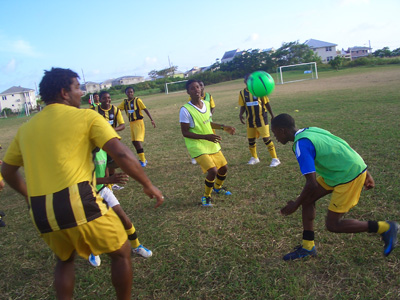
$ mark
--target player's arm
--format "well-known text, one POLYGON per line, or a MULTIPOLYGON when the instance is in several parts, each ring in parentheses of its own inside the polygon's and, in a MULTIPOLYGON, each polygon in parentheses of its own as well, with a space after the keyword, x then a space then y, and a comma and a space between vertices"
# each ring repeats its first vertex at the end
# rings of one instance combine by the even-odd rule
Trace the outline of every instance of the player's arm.
POLYGON ((154 186, 143 170, 143 169, 136 158, 127 146, 120 142, 118 138, 113 138, 106 142, 102 148, 104 150, 110 155, 121 169, 128 175, 140 183, 143 187, 143 191, 151 198, 156 198, 156 203, 155 207, 159 206, 163 203, 164 199, 162 194, 157 187, 154 186))
POLYGON ((190 125, 189 123, 182 123, 181 121, 181 131, 183 136, 187 138, 196 139, 201 139, 208 140, 208 141, 216 143, 221 141, 221 137, 217 135, 213 134, 203 135, 197 134, 189 131, 190 125))
POLYGON ((29 206, 28 197, 26 183, 19 171, 19 166, 10 165, 5 162, 3 162, 1 166, 1 173, 4 179, 10 187, 17 191, 19 193, 24 196, 27 203, 29 206))
POLYGON ((236 129, 234 127, 226 125, 216 123, 212 122, 211 123, 211 127, 214 129, 220 129, 226 132, 227 132, 232 135, 235 134, 236 129))
POLYGON ((245 107, 243 106, 240 107, 239 118, 242 124, 246 124, 243 115, 245 111, 245 107))
POLYGON ((274 117, 274 114, 273 114, 271 106, 269 102, 269 100, 265 105, 265 106, 267 110, 271 116, 271 121, 274 117))
POLYGON ((156 127, 155 123, 150 113, 146 107, 145 109, 142 110, 147 114, 147 115, 151 121, 152 124, 155 129, 156 127))
POLYGON ((281 214, 284 215, 289 215, 296 211, 301 205, 313 200, 312 196, 317 189, 318 189, 319 185, 316 179, 316 173, 315 172, 304 175, 306 179, 306 182, 302 190, 301 194, 297 197, 295 201, 289 201, 284 208, 281 209, 281 214))
POLYGON ((210 95, 210 111, 213 116, 215 109, 216 106, 213 98, 211 94, 210 95))

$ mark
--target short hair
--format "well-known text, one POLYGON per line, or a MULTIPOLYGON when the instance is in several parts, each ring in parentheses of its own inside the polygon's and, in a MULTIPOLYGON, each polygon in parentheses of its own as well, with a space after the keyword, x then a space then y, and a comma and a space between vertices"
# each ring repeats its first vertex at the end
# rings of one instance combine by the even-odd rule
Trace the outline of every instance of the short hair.
POLYGON ((57 99, 63 88, 68 91, 70 91, 70 86, 73 82, 72 78, 79 78, 79 75, 75 72, 69 69, 56 68, 52 68, 49 72, 45 70, 45 74, 42 79, 39 85, 39 93, 42 99, 46 104, 53 103, 57 102, 57 99))
POLYGON ((100 95, 96 92, 92 94, 94 98, 95 95, 100 95))
POLYGON ((200 83, 200 81, 195 79, 191 79, 187 81, 186 84, 186 90, 188 91, 189 90, 189 86, 193 83, 195 82, 200 83))
POLYGON ((273 118, 271 122, 271 127, 278 128, 295 128, 295 121, 293 117, 288 114, 284 113, 273 118))
POLYGON ((104 94, 111 94, 107 91, 101 91, 99 95, 100 100, 102 98, 104 94))
POLYGON ((125 89, 125 95, 127 91, 127 90, 132 89, 134 93, 135 91, 134 87, 130 86, 126 88, 125 89))

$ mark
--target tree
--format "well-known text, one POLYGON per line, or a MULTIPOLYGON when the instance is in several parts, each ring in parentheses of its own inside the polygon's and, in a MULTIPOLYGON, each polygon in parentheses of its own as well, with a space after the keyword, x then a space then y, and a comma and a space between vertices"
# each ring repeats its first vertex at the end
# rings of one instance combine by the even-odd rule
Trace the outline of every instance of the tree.
POLYGON ((272 56, 278 66, 290 65, 295 64, 311 62, 321 62, 321 58, 317 55, 311 49, 308 45, 301 44, 297 41, 295 42, 283 43, 281 47, 274 53, 273 52, 272 56))
POLYGON ((148 73, 149 76, 153 79, 155 79, 161 76, 161 77, 165 77, 172 76, 174 75, 178 68, 178 66, 171 66, 171 67, 160 70, 153 70, 148 73))
POLYGON ((375 57, 390 57, 392 56, 392 52, 390 51, 389 47, 384 47, 384 48, 376 50, 373 54, 375 57))
POLYGON ((337 72, 342 65, 343 64, 344 58, 340 56, 336 56, 334 59, 329 61, 329 63, 332 67, 333 68, 337 70, 337 72))

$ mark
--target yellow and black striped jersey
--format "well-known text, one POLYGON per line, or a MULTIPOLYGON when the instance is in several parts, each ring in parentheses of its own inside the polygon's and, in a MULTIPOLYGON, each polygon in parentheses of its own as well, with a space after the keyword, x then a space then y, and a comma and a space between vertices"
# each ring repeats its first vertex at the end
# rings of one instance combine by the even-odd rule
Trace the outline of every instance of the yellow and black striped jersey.
POLYGON ((261 120, 264 120, 264 123, 267 124, 267 112, 266 105, 269 101, 268 97, 262 97, 260 98, 253 95, 249 92, 247 88, 239 92, 239 99, 239 103, 238 101, 239 106, 245 107, 246 111, 247 123, 249 128, 254 128, 263 126, 261 120))
POLYGON ((125 111, 127 115, 130 122, 138 120, 143 119, 143 115, 142 110, 146 109, 146 107, 141 99, 137 97, 131 100, 127 99, 126 99, 118 105, 118 108, 125 111))
POLYGON ((110 125, 114 128, 120 125, 125 123, 123 119, 122 114, 119 108, 118 108, 113 105, 112 104, 108 110, 103 109, 100 105, 97 106, 92 108, 106 119, 110 125))

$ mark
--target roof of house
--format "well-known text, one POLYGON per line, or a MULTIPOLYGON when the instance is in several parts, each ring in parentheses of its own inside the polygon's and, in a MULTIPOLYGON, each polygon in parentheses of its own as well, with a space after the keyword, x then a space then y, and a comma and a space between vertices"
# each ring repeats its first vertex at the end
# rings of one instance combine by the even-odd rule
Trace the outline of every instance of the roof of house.
POLYGON ((225 59, 233 58, 239 51, 239 49, 234 49, 236 50, 233 50, 225 52, 222 58, 222 60, 225 59))
POLYGON ((350 47, 347 49, 353 51, 364 50, 371 50, 372 48, 364 46, 356 46, 352 47, 350 47))
POLYGON ((24 88, 20 86, 16 87, 18 86, 14 86, 6 90, 1 93, 0 94, 12 94, 24 92, 34 91, 34 89, 26 88, 24 88))
POLYGON ((303 43, 311 48, 319 48, 330 47, 337 46, 337 44, 330 43, 318 40, 312 39, 310 39, 303 43))

